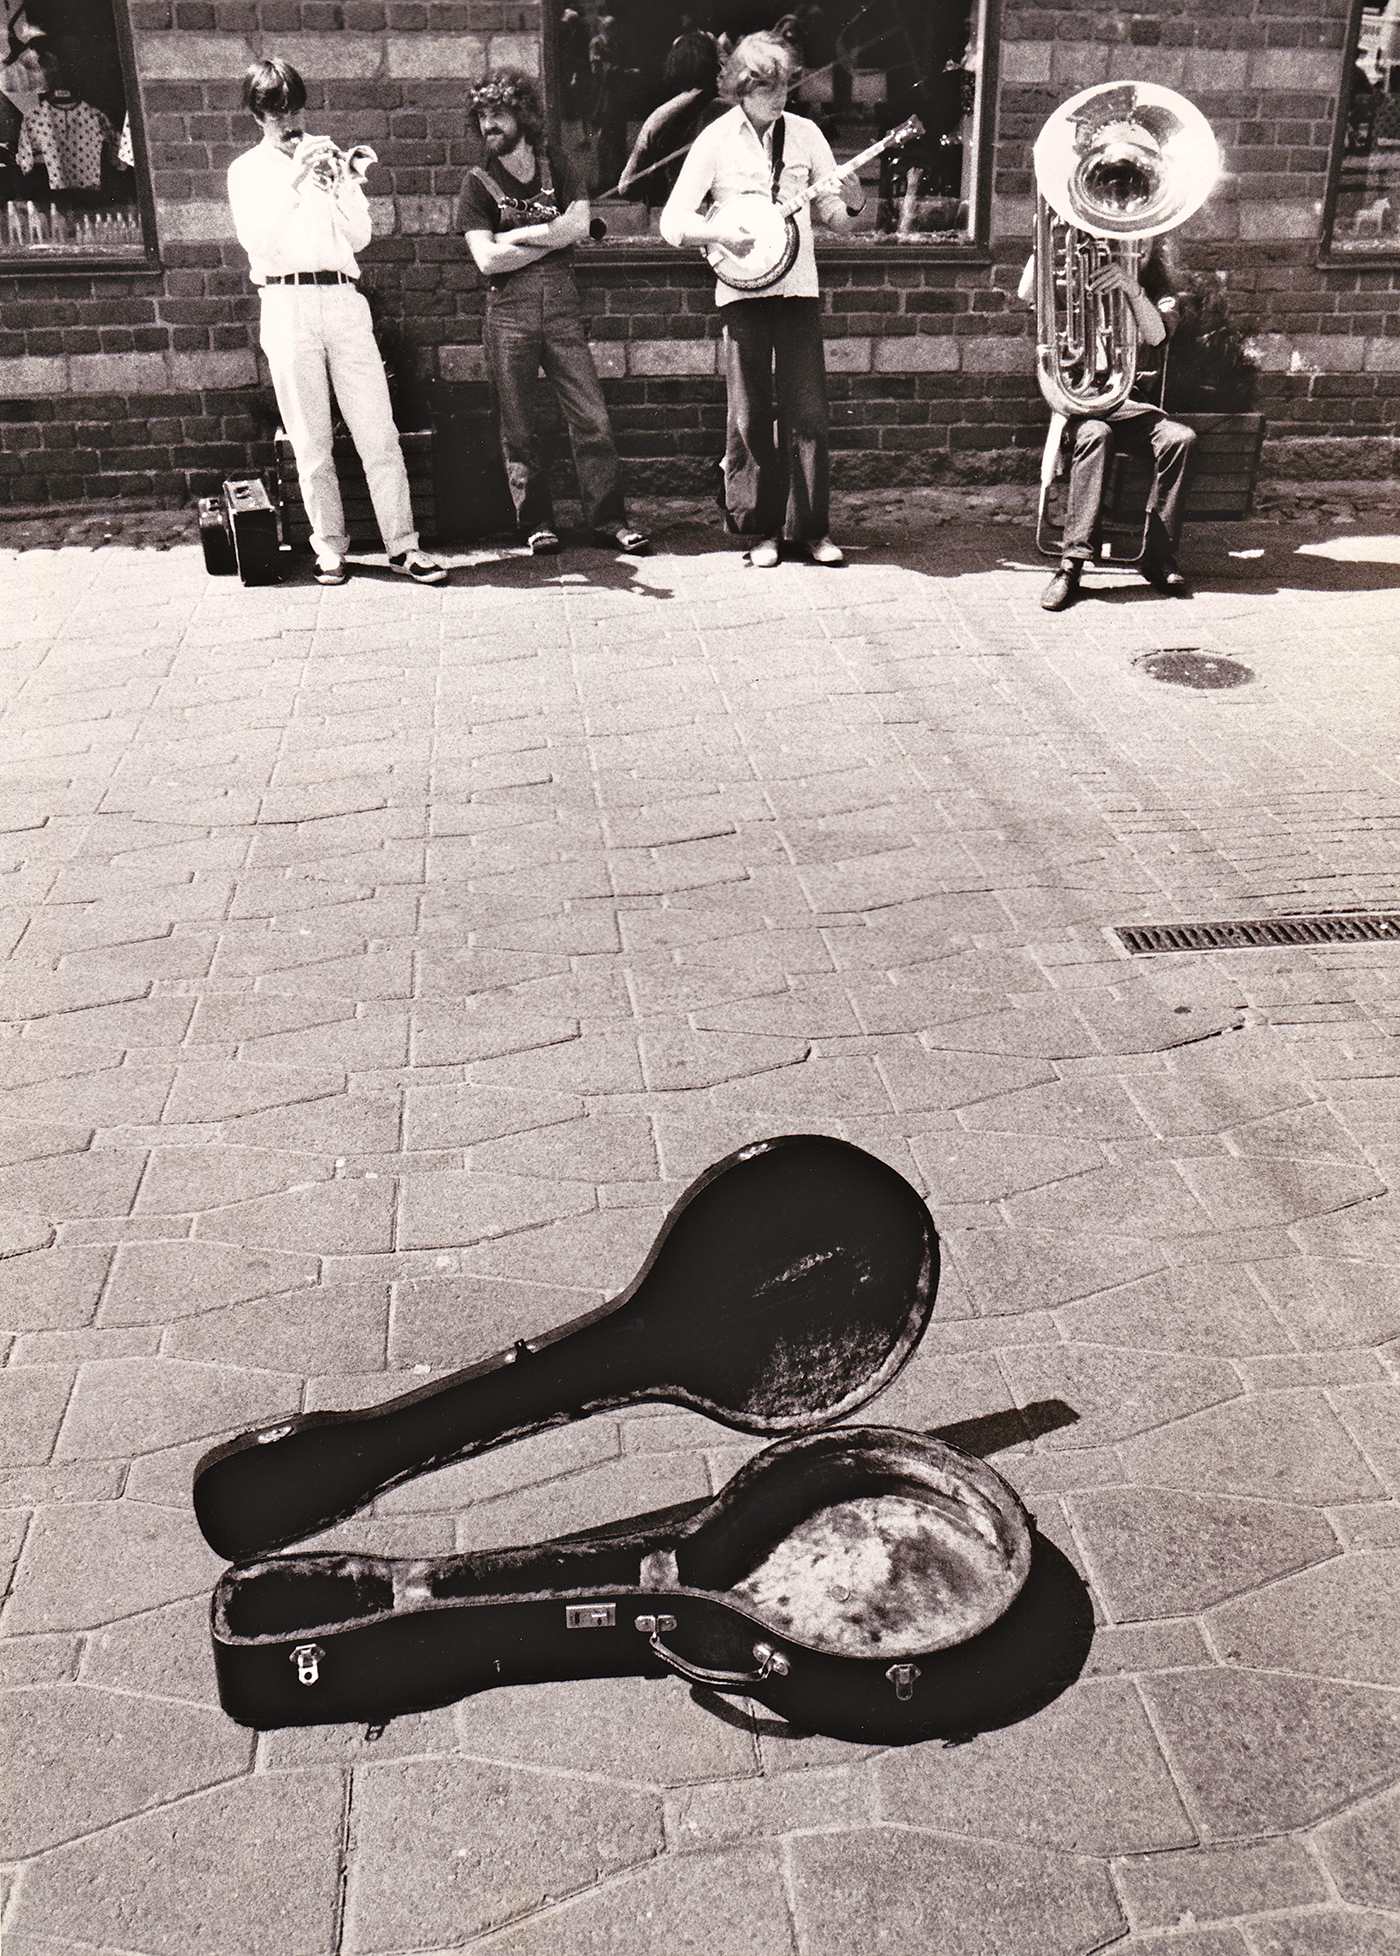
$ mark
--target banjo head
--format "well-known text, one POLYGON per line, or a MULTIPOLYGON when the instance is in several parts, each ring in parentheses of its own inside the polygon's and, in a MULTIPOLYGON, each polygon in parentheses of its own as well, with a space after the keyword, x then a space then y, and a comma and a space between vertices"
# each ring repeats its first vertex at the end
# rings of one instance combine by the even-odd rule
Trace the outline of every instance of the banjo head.
POLYGON ((741 223, 754 237, 754 243, 746 253, 737 256, 716 243, 705 248, 705 256, 719 279, 738 291, 761 291, 780 281, 794 263, 800 243, 796 219, 784 216, 772 201, 755 194, 728 199, 715 214, 741 223))

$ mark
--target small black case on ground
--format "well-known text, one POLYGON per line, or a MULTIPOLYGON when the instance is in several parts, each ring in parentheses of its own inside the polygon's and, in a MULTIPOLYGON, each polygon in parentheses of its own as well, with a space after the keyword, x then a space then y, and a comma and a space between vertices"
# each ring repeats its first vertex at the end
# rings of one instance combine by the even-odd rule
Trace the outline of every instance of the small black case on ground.
POLYGON ((213 576, 235 575, 238 568, 232 533, 223 500, 221 496, 200 498, 198 504, 199 533, 207 572, 213 576))
POLYGON ((240 577, 245 586, 273 584, 280 580, 280 543, 276 509, 262 480, 255 477, 226 480, 223 486, 223 501, 240 577))

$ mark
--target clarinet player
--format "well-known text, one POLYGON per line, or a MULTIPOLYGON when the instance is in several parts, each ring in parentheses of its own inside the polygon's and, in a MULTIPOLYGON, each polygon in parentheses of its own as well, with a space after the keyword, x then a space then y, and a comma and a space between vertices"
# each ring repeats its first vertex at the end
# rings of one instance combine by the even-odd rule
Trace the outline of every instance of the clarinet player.
POLYGON ((327 137, 308 136, 301 123, 307 97, 302 76, 285 60, 254 62, 244 78, 243 103, 262 129, 262 141, 235 160, 227 175, 235 235, 248 254, 251 278, 261 293, 260 343, 267 358, 278 408, 295 454, 320 585, 345 584, 349 543, 332 452, 332 389, 361 459, 382 541, 392 568, 419 584, 445 584, 448 573, 421 550, 413 521, 409 483, 355 254, 370 242, 372 226, 362 183, 327 137))

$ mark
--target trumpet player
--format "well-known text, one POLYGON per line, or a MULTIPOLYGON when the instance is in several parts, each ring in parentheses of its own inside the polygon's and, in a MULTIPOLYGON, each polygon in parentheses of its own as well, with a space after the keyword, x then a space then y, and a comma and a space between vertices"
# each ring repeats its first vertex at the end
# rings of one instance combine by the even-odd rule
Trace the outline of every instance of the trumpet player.
POLYGON ((305 134, 306 87, 300 74, 284 60, 254 62, 244 78, 243 102, 262 130, 262 142, 236 159, 227 175, 235 235, 248 254, 252 280, 261 292, 260 343, 267 357, 279 413, 293 447, 316 560, 315 581, 328 587, 346 583, 348 539, 332 449, 331 389, 360 455, 382 540, 393 569, 421 584, 444 584, 448 573, 421 550, 413 521, 408 478, 355 253, 370 242, 372 227, 359 161, 373 161, 372 151, 344 157, 330 138, 305 134))
MULTIPOLYGON (((1126 400, 1102 412, 1068 419, 1061 452, 1068 457, 1069 479, 1059 567, 1042 593, 1041 607, 1052 612, 1067 609, 1078 598, 1083 565, 1093 559, 1107 474, 1117 449, 1152 459, 1154 465, 1141 573, 1158 591, 1177 597, 1190 597, 1190 584, 1175 559, 1184 475, 1196 433, 1188 426, 1170 419, 1160 406, 1165 348, 1176 323, 1176 300, 1157 240, 1135 278, 1117 259, 1099 268, 1085 284, 1090 296, 1106 299, 1113 290, 1121 291, 1137 327, 1138 345, 1135 376, 1126 400)), ((1031 256, 1020 283, 1019 298, 1034 303, 1035 257, 1031 256)))

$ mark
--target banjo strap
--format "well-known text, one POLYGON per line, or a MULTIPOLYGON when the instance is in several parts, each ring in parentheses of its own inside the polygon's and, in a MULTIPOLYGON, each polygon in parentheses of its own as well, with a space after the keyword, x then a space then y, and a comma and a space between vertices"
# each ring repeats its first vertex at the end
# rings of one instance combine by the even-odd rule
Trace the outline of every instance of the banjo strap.
POLYGON ((774 125, 771 152, 772 161, 771 200, 776 204, 779 200, 779 189, 783 164, 786 125, 785 116, 780 115, 774 125))

